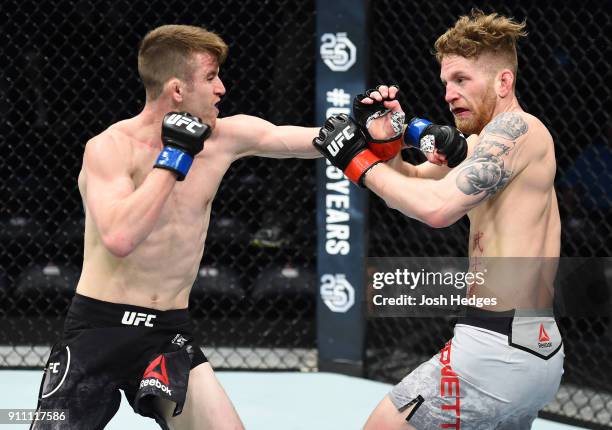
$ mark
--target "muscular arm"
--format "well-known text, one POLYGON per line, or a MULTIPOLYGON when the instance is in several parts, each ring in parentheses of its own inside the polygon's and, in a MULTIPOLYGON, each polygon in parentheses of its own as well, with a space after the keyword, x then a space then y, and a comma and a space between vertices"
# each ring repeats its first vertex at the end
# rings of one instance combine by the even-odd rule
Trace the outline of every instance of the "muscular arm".
POLYGON ((418 165, 414 165, 410 163, 403 161, 400 153, 399 155, 387 162, 387 165, 403 175, 415 178, 438 179, 442 179, 451 169, 446 166, 440 166, 430 162, 426 161, 418 165))
POLYGON ((85 203, 99 232, 104 246, 114 255, 121 257, 127 256, 150 234, 158 219, 163 206, 176 182, 176 175, 168 170, 156 169, 149 173, 144 182, 136 190, 130 174, 130 164, 131 156, 129 147, 107 135, 94 138, 86 146, 83 165, 87 183, 85 196, 85 203))
MULTIPOLYGON (((386 163, 392 168, 402 174, 411 177, 429 179, 443 179, 452 169, 445 165, 440 165, 427 161, 424 162, 418 165, 413 165, 407 162, 403 161, 401 155, 398 156, 386 163)), ((468 149, 468 158, 472 155, 475 147, 479 140, 477 135, 471 135, 467 137, 468 149)))
POLYGON ((304 158, 316 158, 322 155, 312 146, 312 140, 318 135, 319 129, 293 126, 277 126, 260 118, 244 115, 236 116, 222 119, 223 134, 231 140, 230 144, 234 146, 236 158, 254 155, 275 158, 287 158, 291 157, 304 158))
POLYGON ((527 124, 518 113, 504 113, 499 115, 483 130, 472 154, 462 163, 440 180, 425 179, 418 177, 407 177, 385 165, 379 163, 365 178, 365 185, 384 199, 388 206, 397 209, 407 216, 417 219, 434 227, 445 227, 455 222, 473 208, 499 192, 521 171, 526 167, 526 161, 520 158, 521 143, 528 130, 527 124))

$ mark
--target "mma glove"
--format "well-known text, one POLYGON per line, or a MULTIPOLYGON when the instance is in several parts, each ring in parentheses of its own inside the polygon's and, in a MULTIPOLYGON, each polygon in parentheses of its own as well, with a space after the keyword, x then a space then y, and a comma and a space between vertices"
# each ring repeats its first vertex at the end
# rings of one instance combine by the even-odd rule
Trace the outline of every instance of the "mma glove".
MULTIPOLYGON (((371 104, 366 104, 362 103, 363 99, 370 96, 372 92, 377 91, 380 86, 376 88, 368 90, 363 94, 359 94, 354 97, 352 108, 353 116, 366 138, 369 149, 378 157, 386 161, 392 159, 400 152, 402 145, 402 129, 406 115, 402 112, 395 112, 391 113, 391 123, 395 133, 392 137, 385 139, 375 139, 368 133, 368 127, 371 121, 390 113, 389 109, 385 108, 384 102, 396 100, 396 98, 387 97, 380 101, 375 101, 371 104)), ((397 85, 392 85, 399 88, 397 85)))
POLYGON ((464 136, 459 130, 452 126, 432 124, 430 121, 419 118, 412 118, 409 123, 404 133, 404 140, 407 144, 418 148, 425 153, 432 153, 435 149, 441 154, 445 155, 448 167, 454 168, 458 165, 466 158, 468 147, 467 142, 464 136))
POLYGON ((205 140, 210 137, 212 131, 209 125, 202 123, 200 119, 186 112, 169 112, 164 117, 162 123, 162 140, 164 147, 157 159, 154 167, 170 170, 176 173, 178 182, 184 180, 190 168, 194 158, 199 152, 203 150, 205 140))
POLYGON ((327 119, 324 125, 320 130, 319 136, 313 139, 313 144, 318 151, 329 160, 332 165, 342 170, 351 181, 363 187, 364 187, 363 181, 367 172, 375 165, 383 161, 370 150, 368 148, 364 134, 356 122, 345 114, 338 114, 327 119))

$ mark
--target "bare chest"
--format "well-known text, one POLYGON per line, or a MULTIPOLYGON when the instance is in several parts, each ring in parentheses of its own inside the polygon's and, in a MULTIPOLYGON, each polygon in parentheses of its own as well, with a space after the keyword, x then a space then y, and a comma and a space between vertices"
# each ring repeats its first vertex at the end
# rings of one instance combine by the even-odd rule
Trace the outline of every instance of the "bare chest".
POLYGON ((536 188, 527 186, 521 181, 515 181, 500 193, 471 210, 469 214, 470 224, 470 255, 522 255, 533 242, 541 242, 550 216, 550 203, 549 194, 536 188))
MULTIPOLYGON (((202 218, 202 215, 208 213, 221 181, 231 162, 225 159, 222 154, 216 154, 213 150, 205 150, 197 155, 184 181, 177 181, 165 204, 159 219, 159 223, 186 222, 191 222, 202 218)), ((157 151, 144 151, 136 153, 132 177, 136 188, 141 187, 149 173, 153 170, 153 166, 158 155, 157 151)))

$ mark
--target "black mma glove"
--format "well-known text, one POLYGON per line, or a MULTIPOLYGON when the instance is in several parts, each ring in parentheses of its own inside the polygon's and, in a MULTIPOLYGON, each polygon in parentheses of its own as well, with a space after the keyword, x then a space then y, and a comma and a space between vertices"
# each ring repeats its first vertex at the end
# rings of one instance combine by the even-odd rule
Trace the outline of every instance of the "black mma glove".
POLYGON ((450 126, 433 124, 427 120, 419 118, 412 118, 407 127, 404 134, 404 139, 407 144, 419 148, 423 153, 432 152, 437 149, 438 153, 445 155, 448 167, 454 168, 458 165, 466 158, 468 148, 466 139, 460 131, 454 127, 450 126))
POLYGON ((158 157, 154 167, 170 170, 176 172, 178 181, 184 180, 196 154, 203 150, 204 142, 210 135, 212 131, 210 127, 206 124, 202 123, 200 119, 185 112, 170 112, 164 116, 162 123, 162 140, 164 148, 158 157))
POLYGON ((344 114, 338 114, 327 119, 324 125, 320 130, 319 136, 313 139, 313 144, 318 151, 330 161, 332 165, 342 170, 349 179, 355 183, 363 187, 363 180, 367 171, 382 160, 369 150, 364 136, 358 125, 350 118, 344 114))
MULTIPOLYGON (((396 134, 390 138, 386 139, 375 139, 368 133, 368 127, 371 121, 382 116, 389 114, 389 109, 385 108, 384 102, 395 100, 396 98, 387 97, 380 101, 374 100, 374 104, 365 104, 361 102, 364 98, 369 97, 371 93, 378 90, 379 86, 375 89, 368 90, 363 94, 359 94, 355 96, 352 107, 353 115, 367 139, 369 149, 378 157, 386 161, 396 156, 401 149, 402 143, 402 139, 401 135, 405 117, 404 112, 395 112, 391 113, 392 126, 396 134)), ((399 88, 397 85, 391 85, 399 88)))

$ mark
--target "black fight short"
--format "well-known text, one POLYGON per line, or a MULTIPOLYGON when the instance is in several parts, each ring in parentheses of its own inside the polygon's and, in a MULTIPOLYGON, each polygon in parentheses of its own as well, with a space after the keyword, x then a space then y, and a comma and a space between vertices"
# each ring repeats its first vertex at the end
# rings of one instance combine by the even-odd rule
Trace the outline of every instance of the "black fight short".
POLYGON ((68 312, 61 341, 53 346, 44 372, 39 394, 38 410, 45 413, 40 415, 49 416, 48 411, 65 411, 65 420, 33 422, 31 428, 37 430, 65 429, 78 430, 102 430, 118 410, 121 396, 119 390, 123 390, 127 399, 134 410, 141 415, 154 418, 163 430, 168 428, 166 422, 153 406, 154 397, 176 402, 174 415, 180 414, 185 401, 189 371, 207 360, 199 346, 193 342, 193 329, 187 309, 161 311, 135 306, 104 302, 76 294, 68 312))

